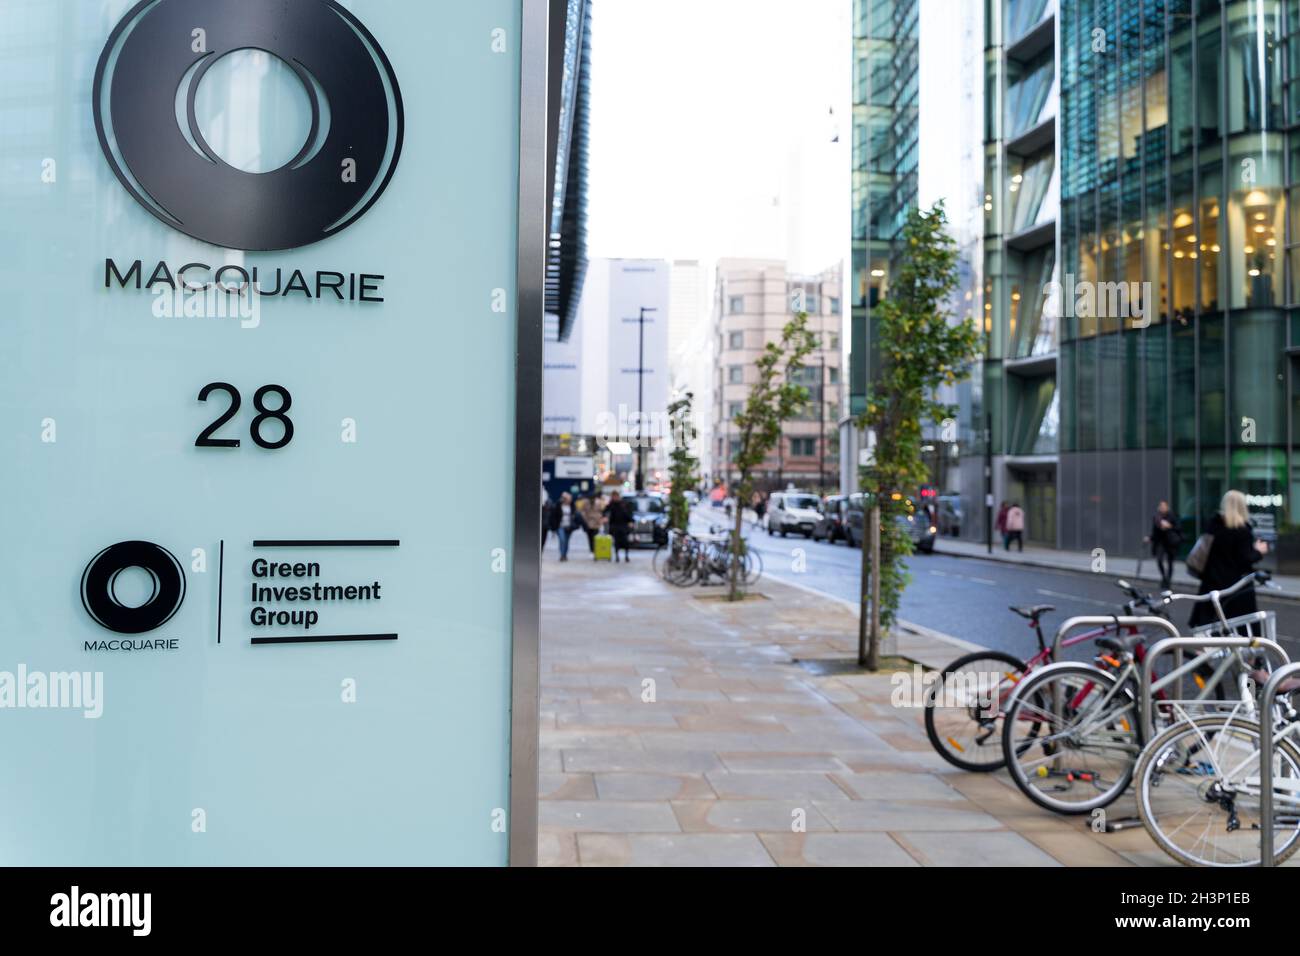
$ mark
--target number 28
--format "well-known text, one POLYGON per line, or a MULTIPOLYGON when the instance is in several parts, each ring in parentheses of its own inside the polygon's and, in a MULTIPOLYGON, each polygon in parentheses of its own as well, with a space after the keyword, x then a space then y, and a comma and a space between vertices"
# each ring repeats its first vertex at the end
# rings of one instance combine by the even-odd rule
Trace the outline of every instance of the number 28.
MULTIPOLYGON (((293 424, 287 414, 293 402, 289 391, 281 385, 267 384, 256 390, 253 400, 254 407, 258 413, 253 419, 250 426, 250 435, 258 446, 268 449, 278 449, 287 445, 292 439, 294 432, 293 424), (262 436, 262 424, 268 420, 276 420, 282 425, 283 433, 279 439, 272 441, 262 436), (280 402, 276 409, 265 408, 265 397, 271 393, 278 394, 280 402)), ((202 431, 195 441, 195 447, 240 447, 240 439, 212 437, 216 431, 236 416, 241 406, 241 395, 236 387, 226 382, 214 382, 203 386, 198 395, 198 400, 206 402, 213 391, 224 391, 230 397, 230 404, 222 414, 202 431)))

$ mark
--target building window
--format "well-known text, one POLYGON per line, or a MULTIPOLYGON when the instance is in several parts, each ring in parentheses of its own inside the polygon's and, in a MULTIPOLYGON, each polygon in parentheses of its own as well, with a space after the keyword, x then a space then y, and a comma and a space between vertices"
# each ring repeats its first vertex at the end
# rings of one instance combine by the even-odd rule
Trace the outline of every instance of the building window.
POLYGON ((829 302, 830 314, 835 315, 840 314, 841 310, 840 299, 837 297, 830 297, 829 302))
POLYGON ((829 382, 832 384, 838 384, 840 380, 840 371, 838 367, 829 367, 827 371, 829 378, 829 382))
POLYGON ((743 367, 738 365, 728 367, 728 384, 743 384, 743 367))
POLYGON ((790 440, 790 452, 793 457, 811 457, 816 455, 816 439, 812 437, 792 437, 790 440))
POLYGON ((741 414, 743 406, 741 402, 730 402, 728 405, 728 419, 734 420, 738 416, 741 414))
POLYGON ((840 338, 839 334, 829 334, 828 347, 831 350, 838 350, 840 346, 840 338))
POLYGON ((728 310, 732 314, 744 313, 744 296, 730 296, 728 310))
POLYGON ((733 349, 742 349, 744 346, 744 333, 739 331, 734 331, 729 333, 728 340, 728 348, 733 349))

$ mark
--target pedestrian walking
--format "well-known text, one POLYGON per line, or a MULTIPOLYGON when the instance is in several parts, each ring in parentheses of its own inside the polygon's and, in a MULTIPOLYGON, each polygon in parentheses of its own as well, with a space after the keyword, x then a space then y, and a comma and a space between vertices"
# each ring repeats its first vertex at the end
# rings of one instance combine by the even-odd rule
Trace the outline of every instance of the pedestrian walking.
POLYGON ((550 516, 551 530, 555 532, 559 543, 560 561, 567 561, 570 536, 580 522, 580 518, 573 504, 572 496, 567 492, 561 494, 560 502, 554 506, 550 516))
POLYGON ((599 529, 600 519, 600 512, 596 506, 597 494, 594 490, 576 502, 576 506, 583 530, 586 535, 593 560, 595 559, 595 537, 599 529))
POLYGON ((1162 591, 1171 589, 1175 557, 1177 551, 1183 540, 1181 531, 1175 523, 1167 501, 1162 500, 1158 504, 1157 510, 1152 520, 1152 527, 1146 539, 1149 543, 1160 573, 1162 591))
POLYGON ((544 551, 549 533, 551 530, 551 519, 552 511, 554 506, 548 495, 543 491, 542 499, 541 518, 542 537, 541 538, 541 550, 544 551))
POLYGON ((619 492, 616 490, 611 493, 609 502, 602 511, 613 539, 614 549, 614 559, 617 563, 619 551, 623 552, 625 563, 630 563, 629 541, 630 527, 632 519, 619 492))
MULTIPOLYGON (((1250 521, 1245 497, 1240 491, 1230 490, 1222 498, 1219 513, 1214 516, 1205 532, 1212 540, 1202 573, 1198 595, 1227 588, 1251 572, 1256 564, 1268 551, 1267 543, 1255 538, 1250 521)), ((1231 618, 1253 613, 1258 610, 1253 584, 1221 602, 1225 617, 1231 618)), ((1217 622, 1217 615, 1210 601, 1194 604, 1189 626, 1193 627, 1217 622)))
POLYGON ((752 498, 752 508, 755 514, 755 525, 760 528, 763 524, 763 520, 767 509, 767 500, 765 495, 759 491, 754 491, 752 498))
POLYGON ((1017 544, 1019 552, 1023 553, 1023 536, 1025 515, 1018 503, 1013 502, 1006 512, 1004 525, 1005 529, 1005 550, 1009 552, 1010 545, 1013 541, 1017 544))
POLYGON ((1006 528, 1006 517, 1008 510, 1008 504, 1005 500, 1001 502, 995 521, 995 528, 1002 539, 1004 549, 1009 550, 1009 540, 1006 528))

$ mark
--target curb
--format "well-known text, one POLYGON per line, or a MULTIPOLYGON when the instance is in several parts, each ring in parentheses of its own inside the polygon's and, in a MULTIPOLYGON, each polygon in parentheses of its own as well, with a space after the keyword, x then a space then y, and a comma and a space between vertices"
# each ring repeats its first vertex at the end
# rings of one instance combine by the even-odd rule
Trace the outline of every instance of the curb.
MULTIPOLYGON (((896 624, 901 631, 927 639, 948 644, 963 653, 986 650, 985 646, 964 640, 899 618, 896 624)), ((860 610, 857 603, 837 597, 809 586, 773 577, 768 578, 777 584, 791 587, 840 605, 848 610, 857 618, 860 610)), ((919 661, 924 666, 934 666, 919 661)))

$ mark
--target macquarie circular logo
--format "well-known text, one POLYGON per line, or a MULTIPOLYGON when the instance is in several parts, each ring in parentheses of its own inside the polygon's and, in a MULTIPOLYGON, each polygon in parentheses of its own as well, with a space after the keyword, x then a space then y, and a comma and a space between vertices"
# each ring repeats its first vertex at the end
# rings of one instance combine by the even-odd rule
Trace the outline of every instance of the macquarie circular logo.
POLYGON ((95 124, 102 149, 121 184, 152 214, 171 227, 203 241, 235 250, 266 251, 307 245, 333 235, 357 220, 378 200, 394 173, 401 152, 404 121, 400 89, 388 58, 365 26, 334 0, 142 0, 116 25, 98 61, 92 96, 95 124), (204 77, 224 56, 252 50, 281 61, 302 86, 310 106, 310 128, 295 156, 275 169, 254 173, 229 164, 205 137, 196 112, 196 96, 204 77))
POLYGON ((96 554, 84 569, 81 582, 81 598, 84 608, 93 620, 106 629, 122 634, 138 634, 158 628, 171 619, 180 607, 185 596, 185 575, 179 560, 165 548, 152 542, 134 540, 115 543, 96 554), (123 603, 115 592, 118 576, 130 568, 138 568, 147 573, 152 583, 152 591, 142 604, 131 606, 123 603))

